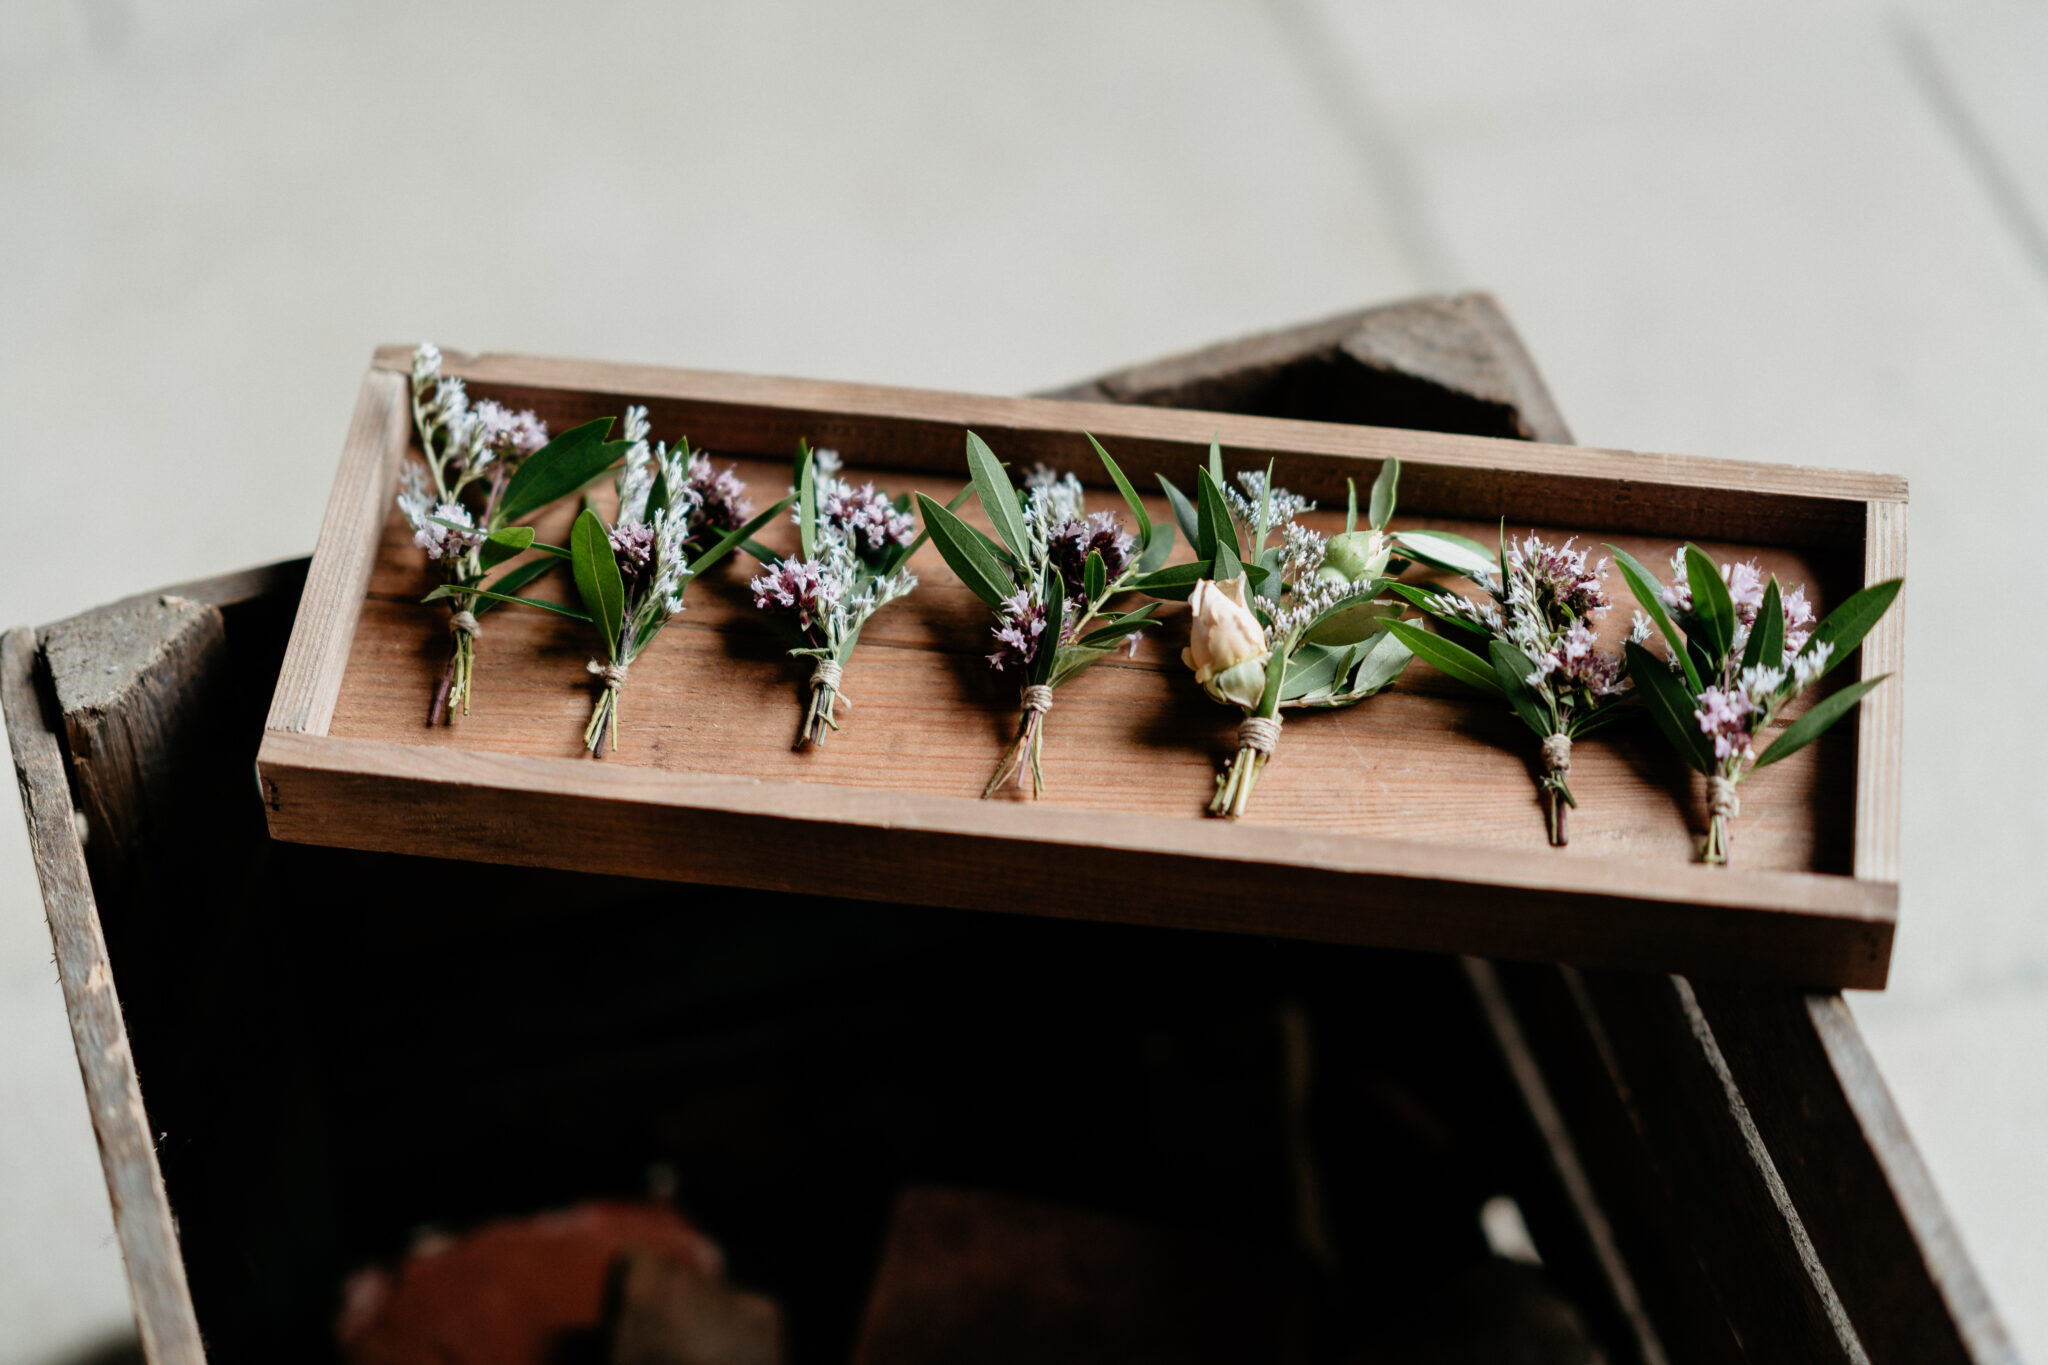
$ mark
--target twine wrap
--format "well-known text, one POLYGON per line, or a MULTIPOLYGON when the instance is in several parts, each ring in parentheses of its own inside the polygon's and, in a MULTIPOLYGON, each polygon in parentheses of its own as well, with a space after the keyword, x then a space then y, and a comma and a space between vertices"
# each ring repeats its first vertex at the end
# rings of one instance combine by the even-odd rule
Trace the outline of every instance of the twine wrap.
POLYGON ((603 679, 605 688, 615 693, 622 688, 627 679, 629 664, 601 662, 591 658, 586 665, 588 673, 603 679))
POLYGON ((1054 700, 1054 688, 1041 684, 1028 684, 1021 689, 1021 702, 1023 710, 1027 712, 1034 712, 1042 716, 1053 708, 1054 700))
POLYGON ((842 666, 832 659, 819 659, 810 681, 810 689, 814 693, 822 689, 833 693, 834 699, 850 708, 854 705, 853 701, 841 691, 842 666))
POLYGON ((1731 819, 1739 815, 1740 805, 1735 780, 1718 775, 1712 775, 1708 777, 1707 789, 1710 814, 1717 819, 1731 819))
POLYGON ((450 620, 450 629, 452 633, 475 639, 481 635, 479 623, 474 613, 466 608, 452 613, 450 620))
POLYGON ((1282 725, 1281 717, 1247 716, 1238 727, 1238 740, 1240 748, 1253 751, 1269 758, 1275 752, 1282 725))
POLYGON ((1547 773, 1553 776, 1562 777, 1569 773, 1572 745, 1571 737, 1561 731, 1544 737, 1541 743, 1541 751, 1547 773))

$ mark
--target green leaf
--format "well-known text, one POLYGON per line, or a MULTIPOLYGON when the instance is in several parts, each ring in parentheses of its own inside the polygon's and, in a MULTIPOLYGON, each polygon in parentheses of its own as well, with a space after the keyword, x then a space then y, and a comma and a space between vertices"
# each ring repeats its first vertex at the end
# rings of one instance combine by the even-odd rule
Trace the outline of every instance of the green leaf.
POLYGON ((1140 545, 1149 548, 1152 534, 1152 524, 1147 509, 1119 467, 1099 442, 1090 434, 1084 432, 1126 503, 1133 516, 1140 545))
POLYGON ((1277 714, 1278 703, 1284 687, 1289 661, 1283 650, 1276 649, 1271 651, 1260 701, 1255 714, 1269 717, 1277 714))
POLYGON ((1347 476, 1347 507, 1344 533, 1348 534, 1355 531, 1358 517, 1358 506, 1356 480, 1347 476))
POLYGON ((1689 542, 1685 547, 1685 560, 1693 604, 1692 618, 1700 623, 1707 638, 1701 642, 1715 665, 1726 658, 1732 647, 1736 619, 1734 605, 1714 560, 1689 542))
POLYGON ((522 463, 508 482, 495 515, 499 524, 515 523, 581 488, 614 464, 618 454, 604 441, 614 420, 604 416, 560 434, 522 463))
POLYGON ((1084 588, 1085 600, 1091 605, 1101 600, 1107 588, 1107 576, 1106 565, 1099 551, 1091 550, 1084 563, 1084 588))
POLYGON ((1211 565, 1197 561, 1165 567, 1140 576, 1129 583, 1131 589, 1159 599, 1182 601, 1187 600, 1198 582, 1212 576, 1211 565))
POLYGON ((1547 737, 1555 729, 1551 713, 1525 679, 1533 666, 1520 649, 1504 640, 1494 639, 1489 642, 1489 655, 1497 683, 1517 715, 1539 736, 1547 737))
POLYGON ((1245 575, 1245 567, 1228 549, 1219 549, 1215 558, 1211 563, 1209 576, 1216 582, 1227 582, 1245 575))
POLYGON ((1371 526, 1384 532, 1394 515, 1400 467, 1398 459, 1389 457, 1382 465, 1371 490, 1368 519, 1371 526))
POLYGON ((1342 599, 1320 613, 1305 629, 1300 639, 1303 644, 1344 645, 1362 641, 1383 629, 1389 620, 1397 617, 1404 608, 1401 603, 1374 600, 1378 584, 1373 584, 1364 592, 1342 599))
POLYGON ((1263 481, 1254 519, 1253 559, 1263 562, 1265 553, 1265 542, 1270 526, 1274 463, 1270 459, 1263 481))
POLYGON ((1011 573, 990 552, 984 539, 952 512, 921 492, 917 496, 926 529, 939 552, 963 583, 991 608, 995 609, 1017 589, 1011 573))
POLYGON ((1321 693, 1333 692, 1339 680, 1345 678, 1363 656, 1368 646, 1362 643, 1343 646, 1306 645, 1297 649, 1289 663, 1280 698, 1282 702, 1297 701, 1321 693))
MULTIPOLYGON (((884 575, 894 573, 914 555, 930 538, 929 527, 924 527, 909 545, 899 547, 886 563, 882 571, 884 575)), ((956 511, 972 494, 971 486, 961 490, 946 505, 948 511, 956 511)), ((907 510, 915 504, 912 494, 906 493, 899 496, 900 510, 907 510)))
POLYGON ((814 557, 816 536, 817 501, 815 455, 808 442, 800 441, 799 454, 799 474, 797 488, 800 556, 808 561, 814 557))
POLYGON ((1693 696, 1702 689, 1700 674, 1692 661, 1680 647, 1683 637, 1673 624, 1661 600, 1658 580, 1632 556, 1610 544, 1608 548, 1632 593, 1645 612, 1662 633, 1667 644, 1679 653, 1680 663, 1693 696))
POLYGON ((1198 471, 1197 490, 1198 537, 1196 543, 1197 557, 1212 560, 1220 547, 1227 547, 1234 557, 1242 561, 1244 554, 1222 493, 1222 487, 1207 470, 1198 471))
MULTIPOLYGON (((562 604, 542 600, 519 597, 480 588, 455 589, 445 586, 427 595, 422 601, 429 601, 459 591, 486 599, 490 602, 505 602, 537 608, 586 623, 591 623, 592 617, 562 604)), ((477 611, 485 610, 485 606, 478 606, 477 611)))
POLYGON ((1405 644, 1389 632, 1382 632, 1371 639, 1365 646, 1363 656, 1350 679, 1348 690, 1354 700, 1360 700, 1377 692, 1389 684, 1408 666, 1414 656, 1405 644))
POLYGON ((1208 472, 1216 484, 1220 487, 1225 483, 1226 477, 1221 455, 1219 439, 1213 435, 1208 455, 1208 472))
POLYGON ((612 656, 616 657, 624 611, 624 587, 607 529, 597 513, 586 509, 576 518, 570 538, 571 560, 576 586, 587 611, 601 628, 612 656))
POLYGON ((1491 638, 1491 632, 1476 622, 1464 617, 1449 614, 1436 604, 1440 596, 1450 595, 1447 590, 1427 589, 1400 582, 1387 582, 1387 589, 1426 612, 1435 621, 1482 639, 1491 638))
POLYGON ((1417 530, 1398 533, 1393 538, 1397 547, 1410 558, 1431 567, 1476 579, 1492 580, 1497 571, 1495 558, 1483 545, 1469 538, 1446 532, 1417 530))
POLYGON ((1031 668, 1032 681, 1041 684, 1048 682, 1058 662, 1059 644, 1066 605, 1064 586, 1057 570, 1049 565, 1045 569, 1040 591, 1045 604, 1045 622, 1040 646, 1031 668))
POLYGON ((1741 665, 1745 669, 1764 663, 1776 668, 1783 664, 1784 638, 1784 620, 1779 584, 1774 574, 1769 581, 1746 646, 1741 665))
POLYGON ((1029 540, 1016 492, 1001 464, 987 445, 976 433, 969 431, 966 436, 967 461, 977 497, 1001 541, 1020 564, 1029 562, 1029 540))
POLYGON ((1816 627, 1802 654, 1812 654, 1821 643, 1831 644, 1834 648, 1822 673, 1830 672, 1844 662, 1890 607, 1903 586, 1903 579, 1892 579, 1868 586, 1847 598, 1816 627))
POLYGON ((1136 571, 1142 574, 1150 574, 1162 567, 1171 553, 1175 543, 1175 525, 1171 520, 1151 524, 1151 537, 1145 544, 1137 562, 1136 571))
POLYGON ((1156 479, 1168 501, 1183 536, 1190 545, 1197 548, 1198 555, 1200 541, 1198 513, 1193 504, 1180 490, 1162 475, 1156 475, 1156 479))
POLYGON ((1760 768, 1788 756, 1811 743, 1841 719, 1871 690, 1891 675, 1884 674, 1848 685, 1820 700, 1780 733, 1755 761, 1754 767, 1760 768))
POLYGON ((1574 739, 1590 734, 1627 715, 1641 709, 1631 704, 1629 697, 1607 698, 1589 710, 1576 712, 1569 724, 1569 732, 1574 739))
POLYGON ((744 543, 757 531, 787 510, 793 499, 786 496, 722 538, 689 562, 688 567, 690 579, 699 576, 744 543))
POLYGON ((1493 696, 1505 699, 1506 695, 1490 662, 1481 660, 1470 651, 1408 622, 1396 620, 1387 622, 1386 628, 1419 658, 1448 675, 1493 696))
POLYGON ((1103 627, 1093 631, 1074 643, 1081 645, 1104 645, 1111 644, 1137 631, 1144 629, 1158 609, 1160 603, 1154 602, 1128 613, 1119 616, 1103 627))
MULTIPOLYGON (((551 558, 538 558, 510 569, 486 586, 500 600, 518 592, 554 570, 557 562, 551 558)), ((476 614, 482 614, 497 605, 497 600, 478 602, 472 609, 476 614)))
POLYGON ((1656 725, 1683 759, 1696 770, 1710 775, 1714 772, 1715 759, 1711 743, 1698 727, 1694 697, 1664 663, 1639 644, 1630 641, 1625 647, 1631 679, 1656 725))
POLYGON ((522 553, 533 545, 534 531, 529 525, 500 528, 487 537, 479 552, 479 565, 486 571, 522 553))

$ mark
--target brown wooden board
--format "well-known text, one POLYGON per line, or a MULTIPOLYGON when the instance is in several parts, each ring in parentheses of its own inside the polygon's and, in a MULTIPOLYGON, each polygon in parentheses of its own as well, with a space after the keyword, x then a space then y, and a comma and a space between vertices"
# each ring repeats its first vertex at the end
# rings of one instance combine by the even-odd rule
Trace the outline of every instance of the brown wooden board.
MULTIPOLYGON (((1132 658, 1108 660, 1063 689, 1047 727, 1045 800, 975 799, 1014 725, 1015 691, 986 668, 987 613, 928 548, 916 563, 924 586, 874 618, 847 673, 852 722, 821 751, 792 753, 802 674, 747 604, 744 564, 719 568, 689 591, 689 608, 636 665, 624 700, 622 749, 600 762, 580 755, 591 633, 570 621, 510 607, 486 616, 473 712, 445 729, 424 724, 446 640, 446 613, 417 600, 434 583, 391 503, 408 440, 404 350, 386 348, 367 375, 258 759, 274 835, 300 841, 776 889, 834 887, 868 897, 1820 985, 1881 987, 1896 917, 1898 706, 1865 704, 1860 720, 1747 784, 1731 870, 1691 862, 1705 810, 1699 785, 1646 728, 1615 727, 1574 751, 1574 845, 1547 848, 1533 779, 1534 743, 1504 712, 1420 664, 1361 708, 1292 721, 1248 820, 1231 826, 1201 816, 1237 714, 1200 696, 1179 660, 1185 612, 1170 605, 1132 658)), ((781 494, 797 439, 838 448, 852 474, 947 496, 961 485, 963 431, 974 428, 1009 462, 1051 464, 1101 484, 1082 431, 1094 432, 1142 486, 1160 471, 1186 486, 1214 434, 1232 470, 1275 463, 1277 481, 1341 509, 1345 477, 1368 481, 1388 455, 1403 460, 1400 526, 1445 527, 1484 537, 1496 521, 1611 542, 1658 566, 1676 539, 1696 539, 1721 558, 1752 555, 1827 608, 1863 583, 1903 572, 1904 484, 1879 476, 1212 413, 963 395, 503 356, 448 358, 477 394, 535 408, 557 428, 644 401, 659 438, 690 440, 738 463, 760 502, 781 494)), ((1903 642, 1896 610, 1863 646, 1861 673, 1897 672, 1903 642)), ((560 539, 568 513, 556 508, 541 533, 560 539)), ((1623 601, 1606 625, 1619 635, 1630 613, 1623 601)), ((781 549, 792 527, 763 535, 781 549)))

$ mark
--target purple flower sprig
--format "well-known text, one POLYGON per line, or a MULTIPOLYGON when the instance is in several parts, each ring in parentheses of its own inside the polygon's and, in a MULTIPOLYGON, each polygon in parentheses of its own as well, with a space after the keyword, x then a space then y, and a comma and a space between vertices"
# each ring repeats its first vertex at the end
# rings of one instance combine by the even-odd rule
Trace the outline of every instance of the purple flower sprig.
MULTIPOLYGON (((1572 540, 1552 545, 1532 533, 1520 541, 1508 541, 1503 527, 1495 571, 1471 570, 1464 574, 1485 593, 1480 599, 1396 585, 1396 591, 1423 609, 1438 627, 1434 635, 1404 621, 1389 627, 1410 649, 1443 672, 1504 701, 1538 738, 1544 769, 1538 785, 1545 801, 1549 840, 1554 847, 1568 844, 1567 811, 1578 806, 1568 782, 1573 741, 1621 715, 1630 689, 1623 654, 1600 649, 1596 629, 1612 606, 1604 583, 1608 560, 1592 561, 1588 550, 1575 548, 1572 540)), ((1629 638, 1639 643, 1647 634, 1648 622, 1638 614, 1638 628, 1629 638)))
POLYGON ((1021 790, 1028 776, 1033 797, 1043 794, 1042 746, 1045 714, 1051 709, 1056 689, 1121 647, 1132 646, 1158 606, 1155 602, 1125 613, 1110 609, 1112 600, 1131 591, 1163 564, 1173 542, 1172 522, 1153 522, 1131 485, 1100 443, 1087 439, 1124 498, 1137 530, 1129 531, 1112 513, 1087 511, 1079 479, 1038 466, 1018 486, 978 434, 966 435, 970 487, 951 507, 918 494, 926 532, 954 572, 995 614, 989 665, 1020 680, 1020 713, 1016 736, 1005 751, 982 795, 990 798, 1013 779, 1021 790), (996 531, 994 538, 963 522, 954 511, 971 493, 996 531))
POLYGON ((789 653, 817 660, 809 683, 805 713, 794 748, 823 744, 828 731, 840 728, 834 710, 839 701, 852 705, 841 689, 842 675, 856 647, 862 627, 877 610, 911 592, 919 582, 906 565, 923 541, 909 510, 908 494, 893 500, 871 482, 857 487, 841 477, 838 453, 802 444, 796 462, 792 512, 799 529, 799 554, 777 557, 749 543, 747 548, 763 562, 765 572, 750 581, 756 607, 783 623, 796 640, 789 653))
POLYGON ((1629 673, 1659 729, 1682 757, 1708 780, 1709 827, 1701 861, 1724 865, 1730 856, 1730 823, 1740 810, 1736 787, 1754 772, 1810 744, 1851 710, 1887 674, 1860 680, 1825 695, 1782 729, 1759 753, 1758 740, 1783 719, 1794 700, 1849 657, 1891 606, 1903 586, 1902 578, 1878 582, 1853 593, 1817 624, 1802 587, 1786 593, 1752 561, 1721 564, 1691 543, 1672 554, 1674 581, 1663 584, 1631 556, 1609 546, 1641 609, 1628 651, 1629 673), (1665 638, 1668 658, 1659 661, 1642 643, 1653 623, 1665 638))

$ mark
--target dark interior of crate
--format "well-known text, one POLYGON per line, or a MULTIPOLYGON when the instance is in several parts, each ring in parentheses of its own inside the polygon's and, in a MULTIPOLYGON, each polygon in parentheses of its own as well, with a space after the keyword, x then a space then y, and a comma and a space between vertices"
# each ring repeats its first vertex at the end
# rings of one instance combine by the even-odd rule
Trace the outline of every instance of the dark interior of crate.
POLYGON ((1622 1333, 1603 1317, 1592 1264, 1454 959, 572 876, 278 844, 268 840, 249 766, 294 602, 269 601, 229 609, 230 687, 181 787, 180 818, 122 868, 94 866, 101 913, 199 1314, 216 1360, 325 1359, 347 1273, 399 1257, 421 1232, 647 1190, 651 1171, 669 1172, 684 1212, 726 1248, 733 1278, 782 1302, 795 1361, 846 1360, 873 1280, 892 1200, 911 1183, 1015 1193, 1229 1244, 1304 1304, 1306 1354, 1327 1359, 1365 1348, 1448 1352, 1529 1285, 1501 1279, 1479 1231, 1480 1203, 1503 1192, 1518 1200, 1546 1259, 1545 1278, 1618 1351, 1622 1333), (1305 1128, 1288 1120, 1283 1019, 1305 1020, 1314 1068, 1305 1128), (1305 1253, 1298 1187, 1301 1151, 1311 1151, 1334 1263, 1305 1253))

